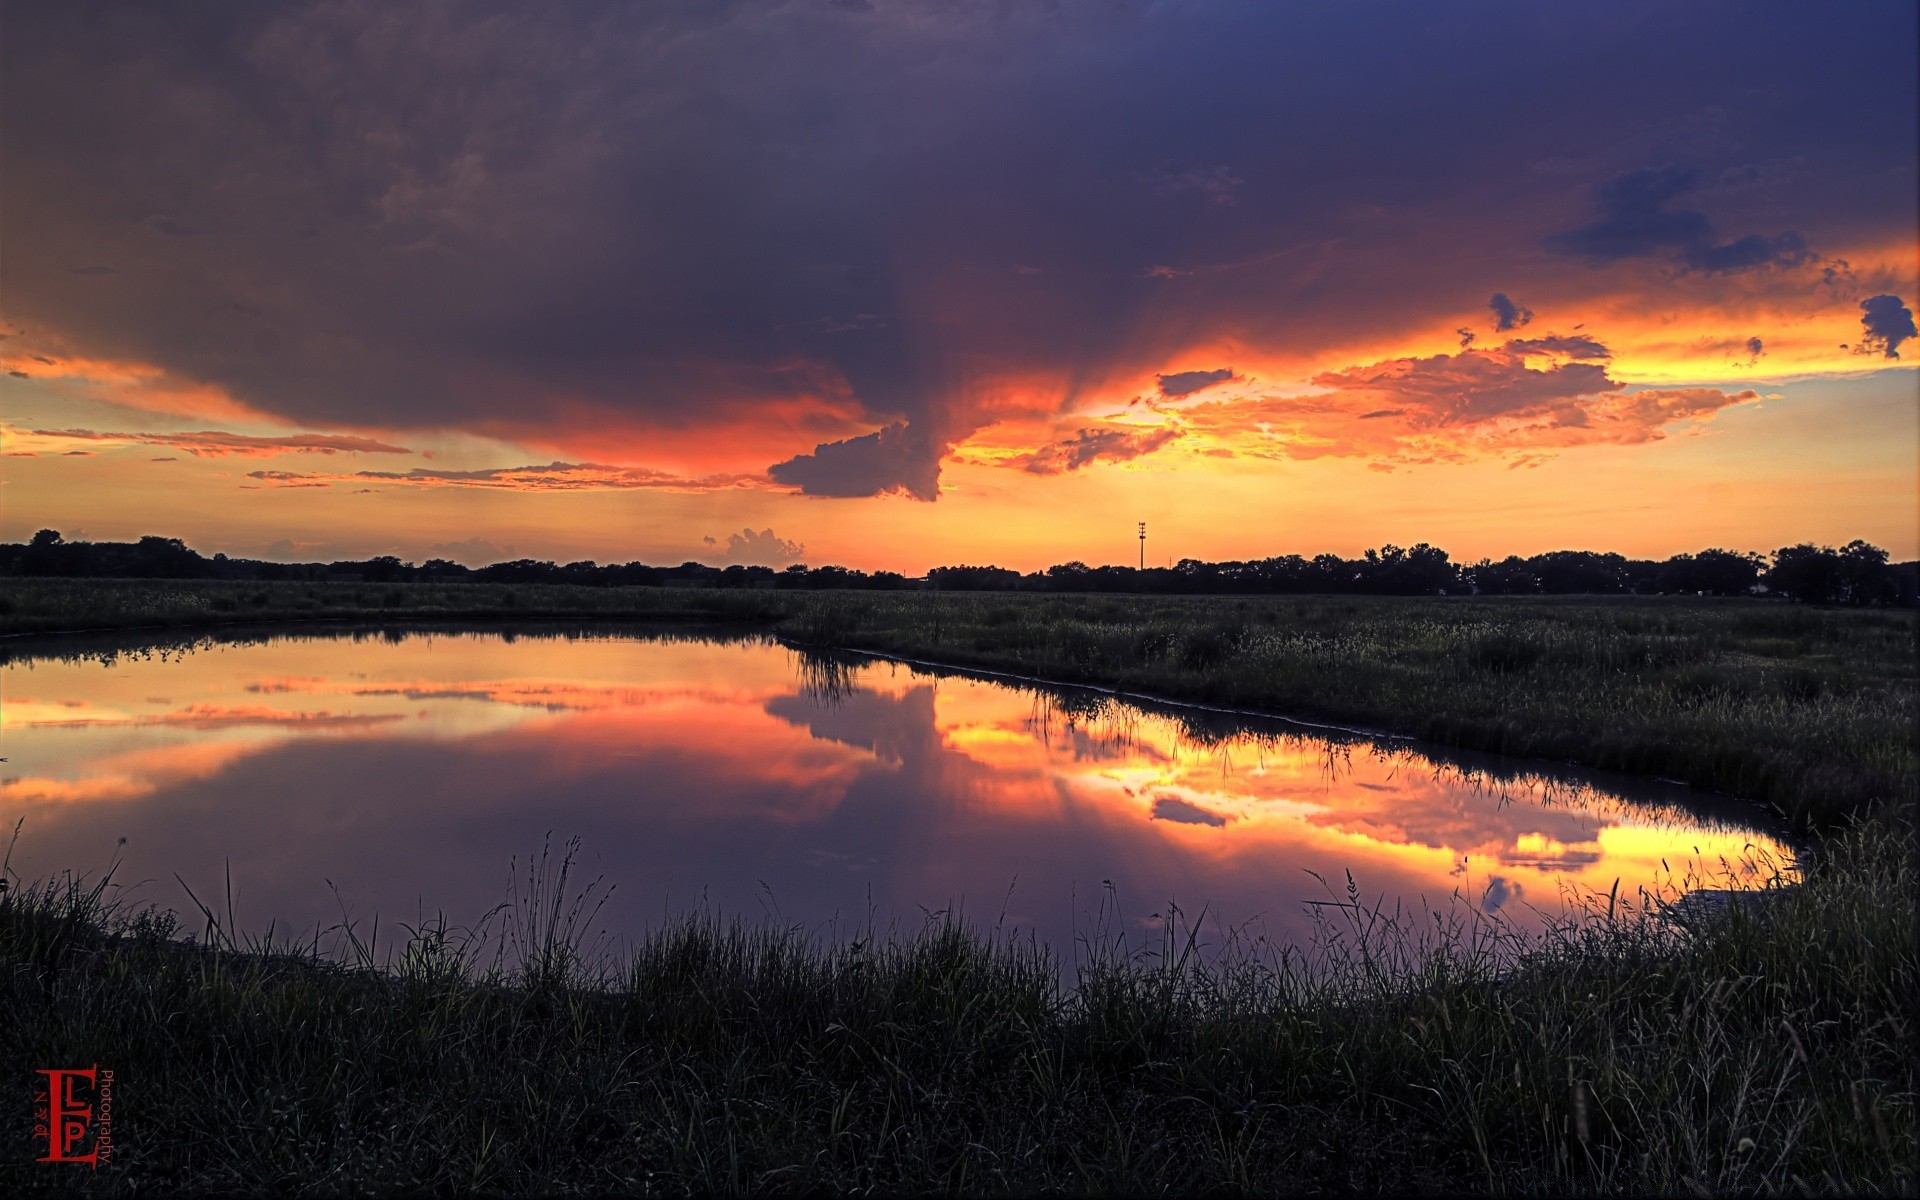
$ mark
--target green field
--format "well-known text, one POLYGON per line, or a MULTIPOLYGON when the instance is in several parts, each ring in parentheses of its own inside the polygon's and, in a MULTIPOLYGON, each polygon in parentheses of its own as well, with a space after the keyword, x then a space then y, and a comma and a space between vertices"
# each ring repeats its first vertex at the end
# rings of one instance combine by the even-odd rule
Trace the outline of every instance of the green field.
POLYGON ((49 1062, 112 1062, 121 1078, 122 1160, 111 1170, 52 1177, 23 1153, 3 1160, 0 1186, 339 1192, 394 1187, 515 1191, 830 1189, 1665 1192, 1914 1190, 1917 1030, 1914 612, 1818 610, 1747 601, 1055 597, 994 594, 725 592, 422 585, 85 583, 0 581, 0 629, 117 628, 296 619, 722 619, 752 623, 813 646, 859 649, 1390 729, 1463 745, 1675 776, 1772 803, 1815 837, 1802 884, 1691 926, 1598 914, 1530 940, 1496 931, 1458 943, 1351 908, 1308 947, 1127 945, 1090 928, 1087 966, 1070 986, 1043 952, 977 930, 940 927, 828 944, 718 918, 663 929, 620 962, 584 953, 559 870, 532 879, 506 918, 517 965, 490 956, 504 941, 409 930, 399 952, 235 945, 218 927, 190 943, 166 913, 119 911, 97 881, 20 881, 0 906, 0 1053, 21 1080, 49 1062))

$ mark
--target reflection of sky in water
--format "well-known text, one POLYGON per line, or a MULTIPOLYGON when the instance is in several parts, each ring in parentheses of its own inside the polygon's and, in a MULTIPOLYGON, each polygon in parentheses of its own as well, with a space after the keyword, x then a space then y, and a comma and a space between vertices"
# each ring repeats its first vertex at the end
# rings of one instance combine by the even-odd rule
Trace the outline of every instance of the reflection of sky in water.
POLYGON ((537 850, 546 834, 583 837, 587 867, 618 887, 603 917, 620 933, 693 905, 805 923, 919 922, 921 912, 959 903, 977 921, 1007 920, 1063 947, 1112 884, 1127 915, 1140 918, 1168 900, 1286 938, 1308 927, 1303 904, 1350 870, 1366 899, 1447 905, 1451 896, 1527 920, 1575 895, 1621 893, 1739 868, 1751 845, 1784 861, 1780 845, 1742 826, 1689 815, 1687 789, 1463 755, 1431 756, 1391 743, 1052 695, 884 664, 821 666, 767 642, 435 634, 400 637, 297 637, 202 643, 193 651, 78 661, 14 656, 0 680, 6 764, 0 818, 25 821, 12 869, 30 879, 69 868, 98 872, 125 837, 119 876, 149 898, 181 906, 176 873, 202 895, 222 889, 228 863, 242 924, 308 928, 340 918, 329 882, 357 916, 411 921, 424 911, 470 921, 504 896, 509 859, 537 850))

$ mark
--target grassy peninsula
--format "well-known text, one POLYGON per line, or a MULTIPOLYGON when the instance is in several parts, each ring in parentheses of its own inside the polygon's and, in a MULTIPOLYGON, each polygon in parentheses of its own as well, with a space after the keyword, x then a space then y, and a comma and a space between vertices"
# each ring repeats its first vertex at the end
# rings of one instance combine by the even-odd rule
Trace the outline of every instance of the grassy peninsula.
POLYGON ((399 1188, 504 1192, 873 1189, 1177 1191, 1908 1192, 1916 1186, 1916 894, 1913 612, 1815 609, 1743 601, 1072 597, 326 584, 6 583, 0 625, 9 632, 300 619, 722 619, 752 622, 797 641, 1376 726, 1452 743, 1676 776, 1773 803, 1818 839, 1800 886, 1681 925, 1599 912, 1528 941, 1493 927, 1453 944, 1355 906, 1310 947, 1132 945, 1094 929, 1072 984, 1040 948, 944 924, 826 944, 780 929, 709 918, 663 928, 619 962, 587 955, 564 870, 538 877, 504 919, 509 942, 434 928, 405 931, 397 948, 264 945, 234 939, 217 918, 125 909, 99 879, 18 880, 0 906, 0 1055, 20 1080, 48 1061, 111 1062, 118 1070, 120 1162, 111 1170, 54 1175, 22 1152, 0 1164, 5 1189, 339 1191, 399 1188))

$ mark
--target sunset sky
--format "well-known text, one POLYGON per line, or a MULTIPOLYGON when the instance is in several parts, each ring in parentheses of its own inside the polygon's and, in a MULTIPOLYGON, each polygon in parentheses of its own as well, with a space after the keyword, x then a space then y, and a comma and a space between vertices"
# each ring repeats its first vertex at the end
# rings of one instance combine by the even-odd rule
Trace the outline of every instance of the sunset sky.
POLYGON ((471 3, 67 3, 9 8, 0 95, 0 538, 181 536, 201 551, 297 560, 369 556, 827 563, 918 572, 945 563, 1133 562, 1140 519, 1150 560, 1261 557, 1430 541, 1465 559, 1577 547, 1645 555, 1868 538, 1904 559, 1920 554, 1920 167, 1915 4, 1296 4, 1207 0, 670 0, 548 6, 471 3))

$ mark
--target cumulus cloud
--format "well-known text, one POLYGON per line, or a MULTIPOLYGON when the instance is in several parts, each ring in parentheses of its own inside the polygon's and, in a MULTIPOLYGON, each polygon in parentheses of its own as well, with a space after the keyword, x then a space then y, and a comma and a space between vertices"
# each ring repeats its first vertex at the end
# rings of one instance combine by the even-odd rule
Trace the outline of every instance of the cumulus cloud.
POLYGON ((1495 317, 1495 328, 1497 332, 1504 332, 1529 324, 1533 317, 1531 310, 1514 302, 1503 292, 1495 292, 1489 300, 1489 306, 1495 317))
POLYGON ((74 428, 33 430, 35 437, 153 446, 176 450, 198 457, 262 457, 293 453, 330 455, 342 453, 410 454, 408 448, 365 437, 348 435, 301 434, 277 437, 260 437, 212 430, 183 433, 123 433, 74 428))
POLYGON ((459 541, 433 543, 429 548, 431 557, 446 559, 471 567, 477 567, 508 560, 517 552, 513 545, 497 546, 484 538, 476 536, 459 541))
MULTIPOLYGON (((778 566, 799 562, 804 558, 805 548, 803 544, 778 537, 771 528, 755 531, 750 528, 744 528, 738 532, 727 535, 725 542, 724 561, 731 564, 778 566)), ((715 537, 703 537, 704 544, 717 547, 721 544, 715 537)))
POLYGON ((1689 269, 1710 274, 1738 273, 1764 267, 1796 267, 1814 258, 1803 236, 1791 231, 1773 235, 1750 235, 1719 245, 1714 225, 1704 212, 1670 207, 1670 203, 1698 187, 1698 170, 1682 163, 1669 166, 1628 171, 1594 186, 1591 196, 1600 217, 1589 225, 1547 237, 1548 248, 1598 264, 1639 257, 1667 256, 1689 269))
POLYGON ((1157 375, 1157 382, 1161 395, 1168 398, 1178 398, 1193 394, 1207 388, 1237 378, 1230 367, 1210 370, 1199 370, 1157 375))
POLYGON ((1150 454, 1180 437, 1182 431, 1173 425, 1147 429, 1116 426, 1081 428, 1070 435, 1008 460, 1008 464, 1037 475, 1055 475, 1075 471, 1099 461, 1122 462, 1150 454))
POLYGON ((1863 336, 1856 348, 1855 353, 1878 354, 1891 359, 1899 359, 1898 348, 1901 343, 1917 335, 1914 314, 1897 295, 1880 294, 1861 301, 1863 336))
POLYGON ((331 543, 291 538, 280 538, 266 545, 259 554, 267 560, 286 562, 329 560, 347 556, 350 552, 344 548, 331 543))

